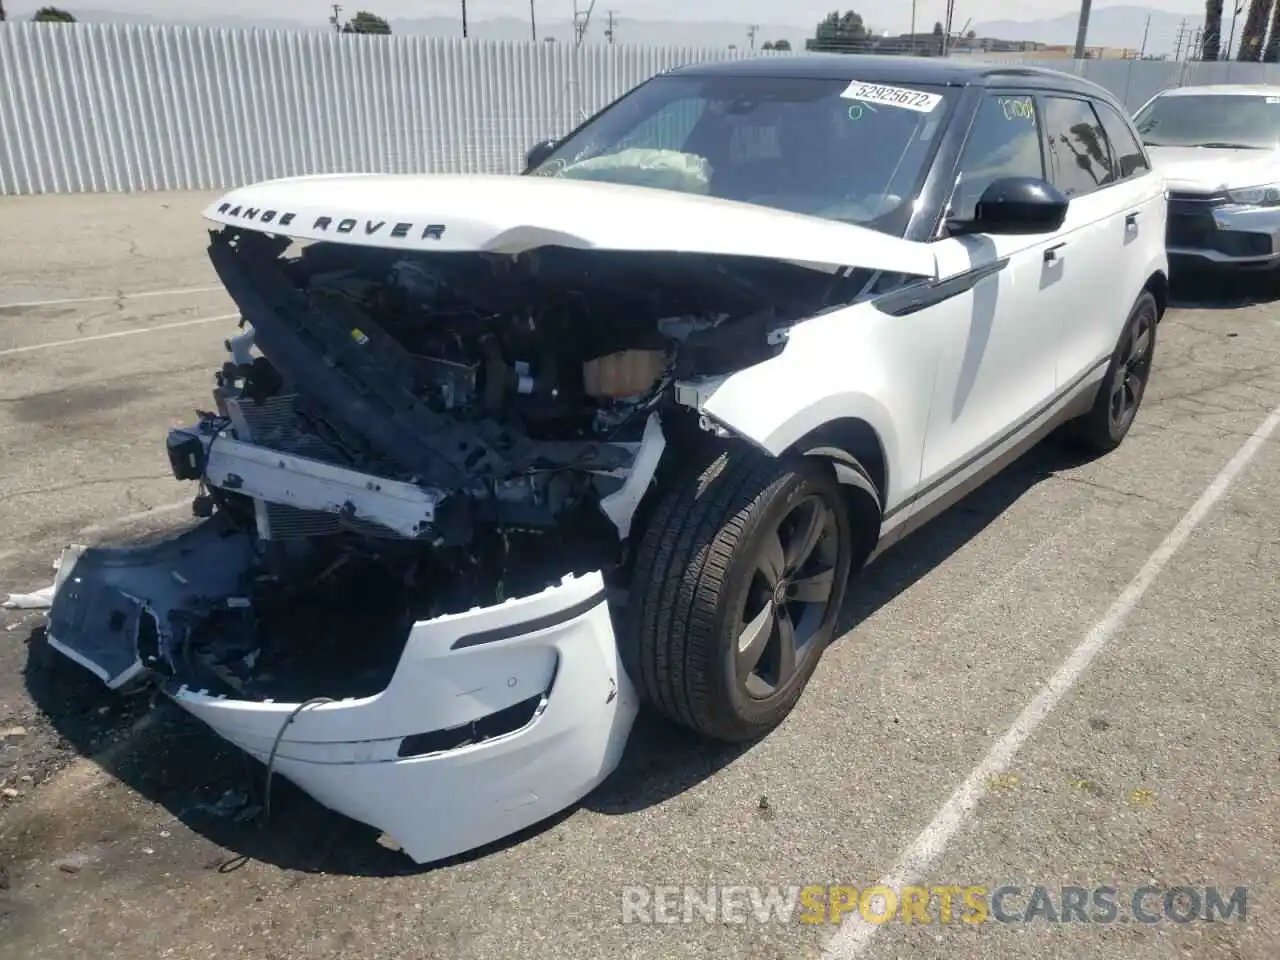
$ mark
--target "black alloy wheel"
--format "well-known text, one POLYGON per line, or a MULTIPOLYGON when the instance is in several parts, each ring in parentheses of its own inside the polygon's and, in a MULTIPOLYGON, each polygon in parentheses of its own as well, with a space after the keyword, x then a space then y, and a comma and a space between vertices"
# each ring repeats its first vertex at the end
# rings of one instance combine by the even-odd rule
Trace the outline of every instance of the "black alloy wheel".
POLYGON ((1122 349, 1120 362, 1111 381, 1108 410, 1112 433, 1123 435, 1128 429, 1137 413, 1149 378, 1154 348, 1154 333, 1157 317, 1154 303, 1140 305, 1141 309, 1135 312, 1126 331, 1126 344, 1122 349))
POLYGON ((744 600, 735 658, 736 675, 742 694, 756 700, 768 699, 783 690, 820 641, 820 629, 825 622, 835 593, 835 576, 840 557, 839 532, 834 511, 820 496, 812 495, 792 505, 773 530, 761 538, 756 566, 744 600))

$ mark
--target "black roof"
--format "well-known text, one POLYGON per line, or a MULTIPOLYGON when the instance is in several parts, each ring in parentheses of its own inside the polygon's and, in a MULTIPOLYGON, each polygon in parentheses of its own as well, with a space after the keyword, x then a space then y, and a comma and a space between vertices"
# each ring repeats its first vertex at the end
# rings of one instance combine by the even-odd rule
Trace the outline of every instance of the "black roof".
POLYGON ((807 53, 788 56, 753 57, 684 66, 668 71, 669 75, 697 77, 766 77, 811 79, 856 80, 887 84, 906 83, 961 87, 977 85, 982 86, 1013 82, 1032 87, 1075 91, 1095 95, 1106 92, 1102 87, 1075 75, 1040 67, 982 62, 966 62, 948 58, 914 57, 890 55, 865 55, 830 53, 807 53))

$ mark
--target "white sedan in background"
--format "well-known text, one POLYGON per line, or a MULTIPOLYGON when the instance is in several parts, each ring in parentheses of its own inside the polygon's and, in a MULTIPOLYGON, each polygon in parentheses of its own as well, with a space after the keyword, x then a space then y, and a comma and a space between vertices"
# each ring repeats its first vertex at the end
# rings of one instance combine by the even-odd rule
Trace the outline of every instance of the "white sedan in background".
POLYGON ((1165 176, 1169 188, 1168 251, 1173 265, 1224 268, 1272 269, 1280 265, 1280 137, 1280 86, 1225 85, 1175 88, 1161 92, 1140 109, 1134 118, 1155 169, 1165 176))

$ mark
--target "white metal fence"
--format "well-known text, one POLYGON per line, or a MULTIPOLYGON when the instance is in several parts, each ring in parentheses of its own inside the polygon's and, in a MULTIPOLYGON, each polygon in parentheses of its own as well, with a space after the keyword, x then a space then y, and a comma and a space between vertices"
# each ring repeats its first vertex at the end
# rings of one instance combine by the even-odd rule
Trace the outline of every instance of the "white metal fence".
MULTIPOLYGON (((539 139, 564 133, 581 120, 653 74, 682 64, 744 56, 728 49, 586 45, 577 51, 563 43, 516 43, 406 36, 375 37, 313 32, 236 31, 175 27, 26 23, 0 25, 0 195, 14 194, 219 188, 273 177, 332 172, 507 172, 518 168, 525 149, 539 139)), ((1085 61, 1056 63, 1108 86, 1132 108, 1163 87, 1194 82, 1258 82, 1268 75, 1280 80, 1278 68, 1258 64, 1085 61)))

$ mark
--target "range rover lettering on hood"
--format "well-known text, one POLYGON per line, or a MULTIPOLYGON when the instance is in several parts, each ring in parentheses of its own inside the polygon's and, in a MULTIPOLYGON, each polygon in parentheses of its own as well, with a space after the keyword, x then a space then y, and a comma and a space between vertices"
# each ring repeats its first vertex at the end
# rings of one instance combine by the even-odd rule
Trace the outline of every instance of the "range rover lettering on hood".
MULTIPOLYGON (((337 235, 345 235, 359 232, 370 237, 383 234, 396 239, 404 239, 414 236, 423 240, 441 240, 447 227, 443 224, 417 223, 400 220, 389 223, 386 219, 375 220, 343 216, 320 215, 315 217, 309 229, 317 233, 331 232, 337 235)), ((226 217, 226 222, 237 221, 250 222, 264 226, 271 225, 281 228, 292 226, 299 217, 296 211, 281 211, 225 202, 217 203, 216 212, 219 218, 226 217)))
POLYGON ((711 197, 656 188, 560 178, 507 175, 393 175, 359 174, 318 176, 269 181, 231 191, 205 209, 206 220, 301 240, 318 240, 373 247, 516 255, 542 247, 703 254, 787 261, 827 273, 862 268, 936 279, 937 261, 930 245, 914 242, 851 223, 711 197))

